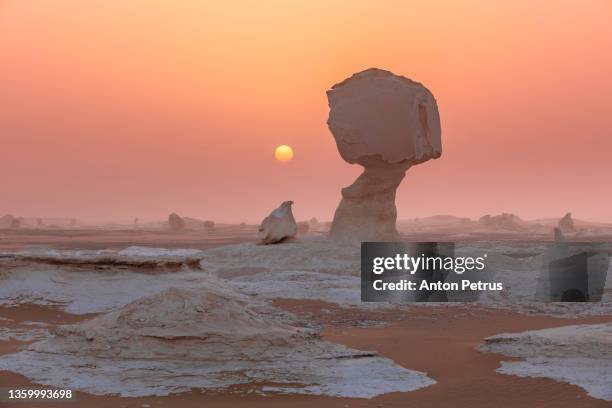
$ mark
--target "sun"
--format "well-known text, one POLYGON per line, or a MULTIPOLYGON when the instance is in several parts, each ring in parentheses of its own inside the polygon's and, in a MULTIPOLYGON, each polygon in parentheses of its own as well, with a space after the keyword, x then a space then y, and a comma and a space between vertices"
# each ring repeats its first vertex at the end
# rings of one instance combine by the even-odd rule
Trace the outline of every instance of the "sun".
POLYGON ((286 145, 281 145, 277 147, 276 148, 274 154, 277 160, 282 162, 286 162, 290 161, 293 157, 293 150, 290 146, 286 145))

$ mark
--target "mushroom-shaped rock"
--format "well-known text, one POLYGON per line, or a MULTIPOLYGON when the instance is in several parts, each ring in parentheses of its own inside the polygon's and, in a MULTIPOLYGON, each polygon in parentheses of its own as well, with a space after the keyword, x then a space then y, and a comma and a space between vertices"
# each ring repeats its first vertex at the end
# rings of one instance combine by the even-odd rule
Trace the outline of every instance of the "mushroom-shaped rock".
POLYGON ((259 230, 259 235, 263 244, 272 244, 277 243, 287 238, 294 237, 297 233, 297 225, 291 207, 294 201, 285 201, 277 208, 271 212, 269 216, 264 219, 261 224, 259 230))
POLYGON ((563 232, 571 232, 575 231, 574 220, 573 222, 572 216, 570 212, 569 212, 565 214, 565 216, 560 219, 558 223, 558 228, 563 232))
POLYGON ((398 237, 396 226, 397 211, 395 204, 396 190, 410 167, 441 156, 442 150, 440 120, 436 102, 431 92, 421 84, 388 71, 372 68, 356 74, 342 82, 335 85, 327 93, 330 108, 328 126, 335 139, 340 154, 345 161, 362 165, 366 169, 352 185, 342 190, 342 200, 335 213, 330 232, 333 238, 365 241, 392 240, 398 237))
POLYGON ((171 230, 175 231, 179 231, 184 229, 185 227, 185 223, 184 219, 177 214, 173 213, 169 215, 168 220, 169 225, 171 230))

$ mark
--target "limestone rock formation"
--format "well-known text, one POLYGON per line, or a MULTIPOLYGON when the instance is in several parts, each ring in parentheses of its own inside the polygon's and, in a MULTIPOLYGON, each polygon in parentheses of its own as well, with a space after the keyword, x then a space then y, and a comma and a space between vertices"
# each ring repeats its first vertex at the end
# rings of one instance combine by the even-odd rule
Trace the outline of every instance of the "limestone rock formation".
POLYGON ((492 216, 488 214, 480 218, 478 222, 483 226, 487 228, 495 229, 510 230, 519 230, 523 228, 524 222, 521 218, 514 214, 508 213, 503 213, 498 215, 492 216))
POLYGON ((557 242, 563 242, 565 239, 564 235, 561 229, 557 227, 555 227, 554 230, 554 241, 557 242))
POLYGON ((565 216, 560 219, 558 223, 558 227, 563 233, 570 232, 574 232, 575 230, 574 222, 573 220, 570 212, 569 212, 565 214, 565 216))
POLYGON ((0 218, 0 228, 10 228, 12 224, 15 217, 11 214, 8 214, 1 217, 0 218))
POLYGON ((612 323, 574 325, 515 333, 505 333, 486 338, 484 343, 478 348, 482 351, 505 355, 511 357, 502 362, 500 367, 496 371, 503 374, 524 377, 543 377, 576 385, 584 389, 592 397, 612 402, 612 388, 610 384, 612 377, 612 323))
POLYGON ((294 237, 297 233, 297 225, 291 207, 294 201, 285 201, 276 209, 271 212, 269 216, 264 219, 261 224, 259 230, 259 234, 262 244, 272 244, 277 243, 287 238, 294 237))
POLYGON ((398 237, 396 226, 397 211, 395 204, 396 190, 410 167, 441 156, 442 151, 440 121, 436 102, 431 92, 421 84, 381 69, 372 68, 356 74, 342 82, 335 85, 327 93, 330 108, 328 126, 335 139, 341 157, 350 164, 357 163, 364 167, 364 171, 351 186, 342 189, 342 199, 335 213, 330 232, 332 238, 365 241, 392 240, 398 237))
POLYGON ((216 230, 214 221, 206 220, 208 221, 204 221, 203 224, 205 230, 210 233, 214 232, 216 230))
POLYGON ((294 326, 288 317, 283 317, 269 305, 237 292, 226 283, 211 278, 205 288, 189 289, 170 288, 154 295, 139 299, 119 309, 78 324, 59 327, 54 337, 27 346, 27 350, 6 356, 0 356, 0 369, 18 372, 40 383, 85 391, 94 394, 118 394, 126 396, 162 395, 189 391, 193 388, 216 390, 239 384, 272 384, 271 391, 370 398, 384 392, 409 391, 436 383, 422 373, 406 369, 372 352, 362 351, 323 341, 316 330, 294 326))
POLYGON ((168 223, 171 230, 176 231, 180 231, 184 229, 185 227, 185 223, 184 219, 177 214, 173 213, 169 215, 168 219, 168 223))
POLYGON ((14 217, 10 222, 9 228, 13 228, 16 229, 21 228, 24 224, 25 221, 23 217, 14 217))

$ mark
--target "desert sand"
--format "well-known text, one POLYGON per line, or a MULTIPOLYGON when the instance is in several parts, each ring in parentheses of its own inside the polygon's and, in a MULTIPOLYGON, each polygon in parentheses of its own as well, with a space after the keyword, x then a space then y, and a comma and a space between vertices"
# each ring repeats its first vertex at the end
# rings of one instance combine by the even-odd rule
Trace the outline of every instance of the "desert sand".
MULTIPOLYGON (((319 333, 321 341, 389 360, 383 367, 401 367, 424 375, 433 381, 422 388, 407 392, 385 392, 371 398, 358 398, 278 392, 279 384, 263 380, 207 390, 200 387, 164 396, 122 397, 114 394, 100 395, 77 391, 79 406, 93 407, 192 406, 312 406, 446 406, 450 403, 456 407, 515 406, 609 406, 609 401, 589 395, 587 389, 562 380, 506 374, 498 370, 509 363, 523 359, 481 349, 491 336, 575 325, 593 325, 612 322, 610 290, 606 289, 603 302, 556 307, 538 306, 526 299, 532 292, 524 293, 531 285, 516 288, 514 303, 495 298, 485 298, 474 304, 437 304, 370 307, 358 301, 358 245, 327 242, 322 230, 312 231, 291 241, 272 246, 256 245, 257 231, 236 226, 219 226, 213 234, 189 231, 174 233, 161 229, 135 231, 125 230, 84 229, 76 234, 59 231, 24 230, 3 232, 0 320, 3 330, 0 334, 0 358, 16 354, 62 330, 60 325, 86 325, 100 318, 115 326, 112 315, 168 288, 199 291, 210 286, 210 277, 225 282, 234 290, 261 303, 264 314, 319 333)), ((497 262, 519 271, 536 257, 544 243, 516 245, 524 232, 482 229, 478 221, 457 220, 457 228, 448 220, 440 225, 434 220, 400 223, 400 230, 406 240, 429 231, 432 236, 446 234, 471 245, 484 237, 498 234, 510 238, 494 257, 497 262)), ((0 382, 3 386, 38 386, 31 380, 15 372, 1 371, 0 382)), ((587 236, 596 236, 607 234, 607 227, 593 227, 587 236)), ((28 406, 65 406, 61 404, 43 403, 28 406)), ((506 278, 516 286, 516 277, 511 274, 506 278)), ((201 336, 187 327, 178 330, 201 336)), ((106 323, 92 326, 104 328, 106 323)))
MULTIPOLYGON (((556 327, 571 324, 592 324, 612 321, 612 316, 574 319, 526 316, 510 312, 469 307, 461 308, 409 308, 401 317, 392 312, 366 312, 348 309, 338 309, 335 305, 312 301, 278 300, 275 304, 283 309, 309 317, 325 316, 318 322, 324 326, 323 334, 325 340, 364 350, 373 350, 397 362, 427 373, 438 381, 434 386, 408 393, 395 393, 383 395, 370 400, 292 395, 259 395, 255 392, 262 386, 244 386, 223 392, 207 392, 195 391, 163 397, 125 398, 77 393, 78 405, 88 407, 141 407, 147 404, 151 407, 180 407, 213 406, 228 407, 311 406, 315 404, 332 407, 396 407, 411 406, 420 407, 453 405, 459 407, 526 406, 557 407, 561 406, 584 407, 609 406, 609 402, 591 398, 579 387, 542 378, 523 378, 495 373, 504 357, 496 354, 483 354, 475 349, 486 337, 499 333, 556 327), (365 320, 371 322, 372 327, 354 327, 365 320), (382 322, 390 322, 379 327, 382 322)), ((10 308, 0 308, 0 317, 11 318, 17 323, 36 319, 54 323, 75 323, 75 317, 53 309, 28 307, 21 310, 10 308)), ((3 371, 0 376, 2 386, 19 387, 36 386, 23 376, 3 371)), ((0 341, 0 354, 13 353, 26 342, 12 341, 0 341)), ((62 404, 43 403, 28 405, 34 407, 66 406, 62 404)))

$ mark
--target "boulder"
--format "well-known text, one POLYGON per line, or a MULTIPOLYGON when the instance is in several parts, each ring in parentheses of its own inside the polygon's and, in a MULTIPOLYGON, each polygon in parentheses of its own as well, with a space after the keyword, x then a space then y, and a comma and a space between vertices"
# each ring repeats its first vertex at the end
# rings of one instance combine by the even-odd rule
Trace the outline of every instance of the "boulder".
POLYGON ((277 208, 271 212, 269 216, 264 219, 261 224, 259 230, 259 234, 262 244, 272 244, 280 242, 288 238, 294 237, 297 233, 297 225, 294 217, 292 213, 292 207, 293 201, 285 201, 277 208))

